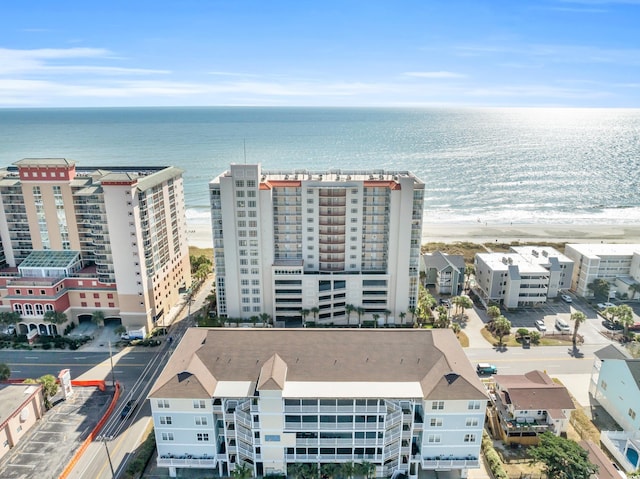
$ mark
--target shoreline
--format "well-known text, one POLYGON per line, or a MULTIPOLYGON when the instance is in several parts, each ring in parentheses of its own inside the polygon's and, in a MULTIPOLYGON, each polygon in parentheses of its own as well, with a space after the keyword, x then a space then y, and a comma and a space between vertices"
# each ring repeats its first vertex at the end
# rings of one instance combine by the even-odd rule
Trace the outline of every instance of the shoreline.
MULTIPOLYGON (((468 242, 473 243, 507 243, 518 242, 529 243, 534 242, 571 243, 640 243, 640 224, 609 225, 597 224, 481 224, 470 223, 423 223, 422 244, 435 242, 446 243, 468 242)), ((187 242, 189 246, 205 249, 213 249, 213 244, 211 227, 209 223, 196 222, 192 223, 187 220, 187 242)))

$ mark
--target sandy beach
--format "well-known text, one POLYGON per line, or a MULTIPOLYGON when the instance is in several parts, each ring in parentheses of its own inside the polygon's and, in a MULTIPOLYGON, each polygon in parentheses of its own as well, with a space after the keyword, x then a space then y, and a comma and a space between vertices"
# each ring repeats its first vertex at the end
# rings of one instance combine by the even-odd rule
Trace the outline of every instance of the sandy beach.
MULTIPOLYGON (((422 242, 442 242, 447 243, 464 242, 481 243, 504 242, 529 242, 544 241, 548 242, 605 243, 640 243, 640 224, 634 225, 586 225, 564 224, 539 225, 527 224, 487 224, 436 224, 424 223, 422 242)), ((200 248, 212 248, 212 235, 209 224, 195 223, 188 224, 187 231, 188 245, 200 248)))

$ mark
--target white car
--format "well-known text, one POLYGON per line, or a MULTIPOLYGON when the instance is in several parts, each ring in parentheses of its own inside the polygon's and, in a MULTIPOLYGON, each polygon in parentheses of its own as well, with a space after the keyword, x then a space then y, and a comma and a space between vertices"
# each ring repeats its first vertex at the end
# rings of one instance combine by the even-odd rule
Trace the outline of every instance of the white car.
POLYGON ((570 332, 571 330, 570 326, 563 320, 559 318, 555 320, 555 325, 556 329, 562 332, 570 332))
POLYGON ((545 323, 543 320, 536 320, 535 322, 535 326, 539 331, 543 331, 543 332, 547 330, 545 323))
POLYGON ((572 303, 572 299, 569 295, 563 294, 562 296, 561 294, 561 298, 564 302, 568 303, 572 303))

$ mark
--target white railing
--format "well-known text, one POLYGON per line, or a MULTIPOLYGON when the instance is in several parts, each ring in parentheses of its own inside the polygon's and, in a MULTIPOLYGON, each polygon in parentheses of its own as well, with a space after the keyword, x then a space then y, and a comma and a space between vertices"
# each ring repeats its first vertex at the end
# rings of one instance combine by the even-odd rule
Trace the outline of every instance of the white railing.
POLYGON ((217 459, 194 459, 196 458, 189 459, 169 458, 160 456, 157 460, 158 467, 170 467, 195 468, 212 468, 216 467, 217 459))
POLYGON ((428 459, 422 458, 422 461, 421 461, 423 469, 431 469, 450 468, 454 469, 469 468, 479 468, 479 459, 428 459))

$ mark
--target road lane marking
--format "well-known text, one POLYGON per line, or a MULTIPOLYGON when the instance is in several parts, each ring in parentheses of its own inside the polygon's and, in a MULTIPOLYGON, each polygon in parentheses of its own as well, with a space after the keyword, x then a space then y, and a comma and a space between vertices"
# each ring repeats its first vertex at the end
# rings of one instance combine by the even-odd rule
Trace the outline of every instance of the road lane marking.
POLYGON ((39 358, 36 356, 25 356, 25 359, 37 360, 39 358))

